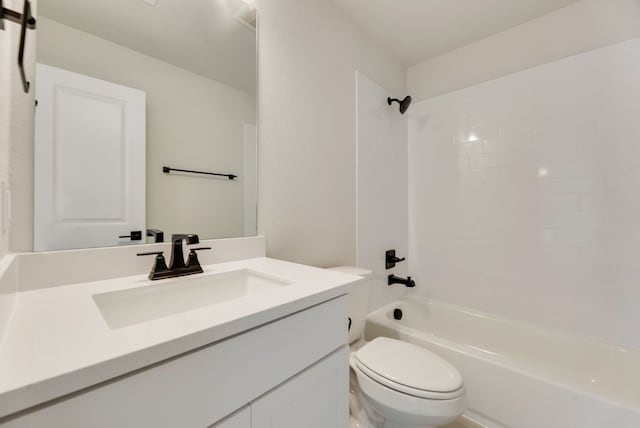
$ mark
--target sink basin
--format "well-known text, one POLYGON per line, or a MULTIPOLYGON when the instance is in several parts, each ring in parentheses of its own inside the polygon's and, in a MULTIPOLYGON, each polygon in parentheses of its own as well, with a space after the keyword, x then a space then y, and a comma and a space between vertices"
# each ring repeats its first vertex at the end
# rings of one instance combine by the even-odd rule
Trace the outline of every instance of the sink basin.
POLYGON ((183 312, 249 296, 291 284, 292 282, 288 280, 268 275, 248 269, 242 269, 223 273, 195 275, 165 282, 161 281, 147 286, 93 295, 94 300, 107 324, 113 329, 119 328, 183 312))

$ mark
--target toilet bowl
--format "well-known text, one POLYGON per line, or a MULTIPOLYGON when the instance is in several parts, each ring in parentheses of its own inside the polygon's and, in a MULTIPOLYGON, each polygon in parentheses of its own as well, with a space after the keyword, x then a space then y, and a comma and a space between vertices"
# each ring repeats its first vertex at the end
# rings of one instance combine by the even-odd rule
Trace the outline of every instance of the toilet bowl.
POLYGON ((391 338, 379 337, 367 343, 362 340, 367 309, 368 283, 366 279, 372 272, 361 268, 340 267, 331 269, 365 277, 359 289, 349 295, 351 326, 349 336, 352 351, 350 357, 351 375, 350 400, 351 428, 432 428, 444 426, 461 416, 466 407, 465 392, 462 376, 455 367, 437 355, 416 345, 391 338))
POLYGON ((464 386, 460 373, 450 364, 430 351, 409 343, 383 337, 378 337, 351 354, 350 362, 358 383, 358 388, 352 388, 359 396, 360 404, 364 412, 359 412, 361 418, 366 415, 366 420, 360 424, 364 427, 407 428, 422 428, 443 426, 458 418, 464 411, 466 406, 464 386))

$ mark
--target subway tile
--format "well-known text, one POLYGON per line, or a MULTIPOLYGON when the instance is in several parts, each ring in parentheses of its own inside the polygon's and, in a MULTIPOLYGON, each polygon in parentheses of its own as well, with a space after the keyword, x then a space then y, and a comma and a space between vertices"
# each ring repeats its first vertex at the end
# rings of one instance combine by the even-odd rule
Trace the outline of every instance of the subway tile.
POLYGON ((462 172, 470 170, 469 169, 469 157, 467 156, 462 156, 464 157, 459 157, 457 161, 457 167, 458 171, 462 172))
POLYGON ((544 239, 548 242, 560 245, 566 245, 581 246, 593 244, 595 240, 595 235, 593 231, 587 230, 576 230, 557 228, 546 228, 544 231, 544 239))
POLYGON ((477 170, 471 171, 469 175, 475 180, 490 181, 497 181, 500 176, 500 172, 498 168, 494 168, 490 169, 477 170))
POLYGON ((584 193, 579 195, 580 205, 580 209, 584 211, 595 211, 597 208, 597 199, 595 195, 591 193, 584 193))
POLYGON ((497 152, 507 150, 513 150, 514 146, 513 141, 506 138, 497 138, 495 139, 489 139, 484 142, 484 153, 490 153, 497 152))
POLYGON ((472 141, 474 142, 459 143, 459 156, 467 156, 479 154, 483 153, 483 141, 472 141))
POLYGON ((640 38, 547 64, 418 103, 421 112, 438 121, 410 131, 409 146, 420 157, 410 160, 411 245, 415 250, 414 274, 429 281, 415 293, 489 310, 501 311, 523 319, 621 342, 640 348, 635 307, 633 296, 620 285, 640 283, 640 232, 635 231, 640 212, 640 116, 640 88, 635 70, 640 68, 640 38), (530 304, 533 296, 540 305, 530 304), (481 141, 482 153, 476 147, 481 141))
POLYGON ((553 178, 589 178, 594 176, 596 171, 595 168, 594 161, 579 160, 572 159, 568 160, 555 160, 541 161, 539 164, 541 169, 547 170, 547 176, 553 178))
POLYGON ((499 133, 499 129, 498 125, 490 123, 484 123, 484 124, 472 126, 465 126, 456 133, 456 141, 460 143, 479 141, 481 141, 498 137, 499 133))
POLYGON ((544 207, 550 210, 555 211, 576 211, 580 210, 581 206, 579 194, 570 193, 568 194, 549 194, 544 196, 544 207))
POLYGON ((470 164, 472 170, 480 169, 495 168, 508 165, 511 161, 512 157, 504 153, 495 153, 491 154, 475 155, 470 157, 470 164))
POLYGON ((596 229, 599 225, 599 219, 597 214, 592 212, 553 212, 555 213, 550 213, 546 216, 545 225, 550 227, 568 229, 596 229))
POLYGON ((543 187, 546 193, 576 193, 591 192, 595 191, 597 187, 597 183, 596 179, 590 178, 544 178, 543 187))

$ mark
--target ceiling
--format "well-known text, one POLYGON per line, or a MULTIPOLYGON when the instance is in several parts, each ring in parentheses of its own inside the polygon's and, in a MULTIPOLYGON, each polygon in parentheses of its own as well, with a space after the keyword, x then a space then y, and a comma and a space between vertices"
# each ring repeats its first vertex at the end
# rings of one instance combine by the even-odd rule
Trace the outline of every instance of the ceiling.
POLYGON ((256 33, 244 26, 233 17, 235 12, 246 3, 240 0, 63 0, 39 0, 38 5, 39 14, 56 21, 156 58, 179 67, 253 94, 256 90, 256 33))
POLYGON ((475 41, 503 31, 573 3, 578 0, 332 0, 360 27, 371 37, 386 48, 407 67, 450 51, 475 41))

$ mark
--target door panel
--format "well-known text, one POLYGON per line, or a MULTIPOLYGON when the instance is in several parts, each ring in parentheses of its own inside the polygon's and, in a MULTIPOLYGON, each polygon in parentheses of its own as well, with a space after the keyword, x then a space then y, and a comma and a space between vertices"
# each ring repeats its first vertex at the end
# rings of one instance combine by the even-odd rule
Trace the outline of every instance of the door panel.
POLYGON ((38 101, 36 112, 34 239, 34 250, 39 251, 131 244, 132 240, 117 238, 134 230, 145 231, 145 92, 44 65, 38 64, 36 96, 38 101))

